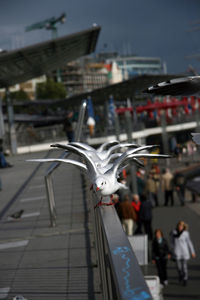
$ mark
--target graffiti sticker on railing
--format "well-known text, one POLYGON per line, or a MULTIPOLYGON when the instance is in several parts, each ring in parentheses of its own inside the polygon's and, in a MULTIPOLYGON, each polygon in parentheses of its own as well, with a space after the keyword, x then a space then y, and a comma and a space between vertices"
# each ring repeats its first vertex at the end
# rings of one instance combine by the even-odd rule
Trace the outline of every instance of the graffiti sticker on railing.
POLYGON ((142 287, 135 288, 131 288, 130 277, 130 257, 129 259, 128 253, 132 251, 131 250, 130 248, 125 246, 124 247, 118 246, 120 247, 116 247, 113 251, 113 254, 119 256, 124 262, 124 267, 122 268, 124 284, 125 284, 125 289, 123 295, 124 295, 124 299, 131 300, 143 300, 150 299, 151 297, 149 293, 145 291, 144 291, 142 287))

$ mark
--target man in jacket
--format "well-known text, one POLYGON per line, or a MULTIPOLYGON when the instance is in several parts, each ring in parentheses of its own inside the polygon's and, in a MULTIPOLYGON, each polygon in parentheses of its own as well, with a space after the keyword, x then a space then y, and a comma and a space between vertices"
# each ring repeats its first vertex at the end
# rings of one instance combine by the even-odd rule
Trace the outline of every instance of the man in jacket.
POLYGON ((164 192, 165 200, 164 205, 167 206, 168 206, 169 199, 171 199, 171 206, 175 205, 174 204, 173 191, 173 180, 174 176, 173 175, 168 168, 164 171, 164 173, 161 178, 162 182, 162 188, 164 192))
POLYGON ((137 218, 135 210, 131 204, 130 198, 128 194, 124 197, 124 201, 120 202, 118 207, 118 211, 119 217, 121 220, 123 228, 127 235, 133 235, 134 222, 135 223, 137 219, 137 218))

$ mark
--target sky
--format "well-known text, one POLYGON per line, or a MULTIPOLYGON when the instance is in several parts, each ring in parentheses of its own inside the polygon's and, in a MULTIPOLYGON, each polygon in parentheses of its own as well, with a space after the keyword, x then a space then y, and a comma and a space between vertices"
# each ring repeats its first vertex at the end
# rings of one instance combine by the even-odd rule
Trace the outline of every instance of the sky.
POLYGON ((64 11, 67 15, 66 23, 64 25, 58 24, 58 32, 59 36, 73 33, 90 28, 95 23, 102 27, 96 50, 96 53, 104 51, 117 51, 121 54, 135 54, 139 56, 160 57, 167 65, 168 73, 172 74, 185 72, 190 65, 198 72, 200 72, 200 61, 193 58, 187 58, 187 56, 200 53, 200 0, 89 0, 14 0, 0 0, 0 48, 9 50, 22 47, 43 41, 51 38, 51 33, 47 30, 37 30, 29 32, 25 32, 25 27, 34 23, 39 22, 54 16, 58 18, 64 11), (191 29, 198 27, 199 30, 191 31, 191 29))

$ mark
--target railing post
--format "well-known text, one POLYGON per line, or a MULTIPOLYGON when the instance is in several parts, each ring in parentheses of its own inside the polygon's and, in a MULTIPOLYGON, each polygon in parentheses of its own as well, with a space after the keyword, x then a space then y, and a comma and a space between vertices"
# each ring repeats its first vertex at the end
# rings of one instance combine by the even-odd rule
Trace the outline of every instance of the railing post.
MULTIPOLYGON (((161 119, 162 134, 162 138, 163 150, 165 154, 169 153, 169 143, 167 129, 166 118, 165 111, 162 110, 161 113, 160 117, 161 119)), ((168 167, 170 164, 170 160, 168 159, 167 158, 165 162, 168 167)))
POLYGON ((75 134, 75 142, 79 142, 81 138, 82 129, 84 120, 85 113, 87 105, 87 101, 85 100, 83 100, 79 113, 79 115, 76 129, 75 134))
POLYGON ((50 223, 51 227, 55 227, 56 223, 56 212, 54 196, 53 185, 51 177, 51 174, 47 174, 49 175, 45 176, 46 191, 47 195, 49 211, 50 219, 50 223))
POLYGON ((163 145, 164 153, 168 153, 169 151, 168 136, 166 129, 166 120, 165 111, 162 110, 161 113, 161 119, 162 135, 162 141, 163 145))

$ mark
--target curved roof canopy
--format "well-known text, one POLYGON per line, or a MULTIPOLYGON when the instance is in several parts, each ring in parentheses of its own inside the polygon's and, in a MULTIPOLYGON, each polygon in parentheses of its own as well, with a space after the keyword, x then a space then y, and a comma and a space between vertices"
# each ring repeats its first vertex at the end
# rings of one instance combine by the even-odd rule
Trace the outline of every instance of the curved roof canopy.
POLYGON ((73 60, 85 55, 92 53, 95 49, 101 27, 95 26, 90 29, 44 42, 12 51, 0 53, 0 88, 5 88, 40 76, 56 69, 73 60))
POLYGON ((65 98, 66 103, 70 105, 74 105, 81 102, 83 99, 87 99, 89 95, 92 99, 93 99, 95 103, 102 103, 108 100, 111 94, 115 100, 119 101, 127 99, 127 98, 134 99, 136 95, 141 95, 145 89, 147 89, 150 85, 155 84, 161 81, 165 80, 169 80, 173 78, 180 77, 180 75, 163 74, 159 75, 153 75, 147 74, 149 75, 141 75, 116 84, 109 85, 103 88, 92 90, 94 91, 83 93, 84 94, 75 95, 66 99, 65 98))

